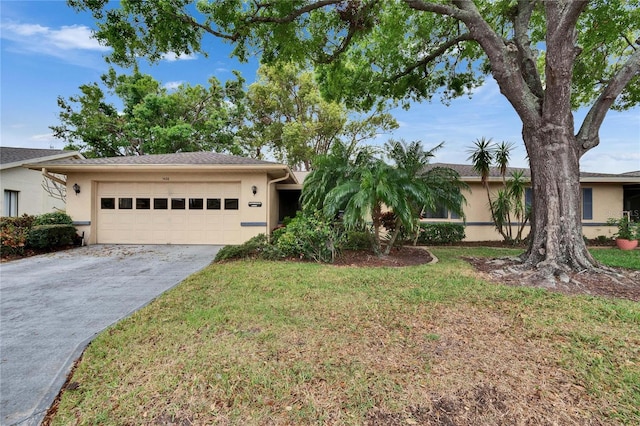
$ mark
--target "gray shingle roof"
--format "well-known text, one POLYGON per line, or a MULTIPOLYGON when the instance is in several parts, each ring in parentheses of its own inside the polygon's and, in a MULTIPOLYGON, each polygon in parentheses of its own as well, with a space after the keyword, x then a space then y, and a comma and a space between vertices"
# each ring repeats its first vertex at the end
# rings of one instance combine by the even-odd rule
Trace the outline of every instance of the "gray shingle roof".
POLYGON ((37 160, 43 158, 65 154, 72 154, 75 152, 71 151, 48 149, 24 148, 6 147, 0 147, 0 164, 7 164, 25 162, 31 160, 37 160))
POLYGON ((164 154, 133 156, 126 156, 88 159, 65 159, 52 161, 47 164, 58 165, 210 165, 214 164, 219 165, 277 165, 277 163, 243 157, 210 152, 186 152, 182 153, 164 154))
MULTIPOLYGON (((432 167, 447 167, 456 170, 462 178, 480 177, 479 173, 475 171, 471 165, 467 165, 443 163, 434 163, 429 166, 432 167)), ((632 172, 621 174, 591 173, 593 172, 580 172, 580 178, 596 178, 600 177, 604 178, 625 177, 635 177, 640 176, 640 172, 632 172)), ((529 178, 531 177, 530 169, 526 168, 517 168, 509 167, 507 170, 507 176, 511 175, 512 172, 517 171, 522 171, 524 177, 529 178)), ((491 168, 489 177, 497 178, 501 178, 500 169, 497 167, 491 168)))

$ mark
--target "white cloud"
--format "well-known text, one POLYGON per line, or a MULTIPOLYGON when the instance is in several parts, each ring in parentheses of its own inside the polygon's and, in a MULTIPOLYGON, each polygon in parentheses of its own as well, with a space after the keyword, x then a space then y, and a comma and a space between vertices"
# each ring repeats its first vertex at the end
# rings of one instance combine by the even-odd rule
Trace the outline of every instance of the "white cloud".
POLYGON ((36 24, 27 24, 7 22, 2 22, 0 26, 2 38, 11 41, 15 43, 13 50, 46 54, 58 57, 63 57, 71 51, 86 51, 105 52, 109 50, 109 47, 101 45, 92 35, 92 31, 89 27, 82 25, 63 26, 59 28, 51 28, 36 24))
POLYGON ((163 85, 164 88, 170 91, 178 89, 183 83, 184 85, 184 81, 170 81, 172 82, 168 82, 163 85))
POLYGON ((177 55, 173 52, 169 52, 169 53, 164 54, 162 58, 167 61, 171 62, 183 60, 194 60, 198 58, 194 53, 188 54, 183 53, 179 55, 177 55))

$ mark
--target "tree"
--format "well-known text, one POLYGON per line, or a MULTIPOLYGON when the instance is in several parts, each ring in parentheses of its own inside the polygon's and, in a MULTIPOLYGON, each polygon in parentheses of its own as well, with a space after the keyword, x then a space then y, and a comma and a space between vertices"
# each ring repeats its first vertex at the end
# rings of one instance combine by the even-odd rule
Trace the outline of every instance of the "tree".
POLYGON ((473 148, 469 149, 470 156, 466 159, 471 161, 473 169, 480 175, 481 182, 486 191, 491 217, 496 229, 506 242, 514 241, 513 227, 518 227, 515 236, 515 241, 521 242, 523 229, 529 219, 530 213, 524 204, 525 189, 527 185, 523 172, 519 170, 513 172, 508 180, 507 174, 512 144, 504 141, 495 145, 491 140, 483 137, 475 141, 473 148), (493 167, 497 168, 502 179, 503 187, 497 191, 497 195, 493 197, 490 190, 489 179, 493 167))
POLYGON ((408 144, 402 141, 389 141, 385 146, 385 152, 396 163, 392 165, 375 156, 375 151, 369 147, 359 148, 354 156, 343 144, 337 144, 330 154, 319 158, 317 166, 306 179, 302 190, 303 208, 307 210, 322 209, 327 217, 334 217, 342 211, 342 218, 346 227, 360 229, 370 221, 372 230, 371 234, 372 246, 375 253, 388 255, 396 240, 402 227, 410 233, 417 228, 419 211, 424 207, 433 208, 437 205, 443 205, 462 215, 462 204, 465 200, 460 191, 464 186, 454 170, 443 168, 428 168, 428 161, 442 144, 429 151, 424 151, 420 142, 416 141, 408 144), (395 218, 395 227, 383 252, 382 248, 381 230, 385 208, 393 213, 395 218))
POLYGON ((324 100, 312 72, 303 70, 290 62, 271 66, 264 65, 259 68, 257 81, 248 87, 247 104, 250 113, 246 125, 239 134, 245 143, 252 147, 252 152, 258 157, 262 156, 264 150, 270 150, 278 160, 297 170, 311 170, 313 157, 327 154, 336 141, 343 141, 353 148, 358 142, 399 127, 397 123, 390 114, 377 110, 365 117, 359 117, 337 102, 324 100))
POLYGON ((182 85, 172 92, 165 89, 153 77, 134 72, 130 75, 117 75, 113 69, 101 77, 106 93, 98 82, 80 86, 81 94, 66 99, 58 97, 60 125, 51 126, 55 137, 62 139, 67 143, 66 148, 79 151, 88 157, 101 157, 199 151, 223 151, 239 154, 244 151, 235 137, 235 131, 244 121, 244 94, 242 87, 244 81, 238 74, 236 81, 229 81, 223 86, 214 77, 209 80, 210 87, 182 85), (107 101, 107 94, 115 95, 122 104, 122 111, 107 101))
POLYGON ((600 143, 598 132, 609 108, 625 109, 637 105, 640 98, 638 75, 640 71, 640 0, 603 1, 477 0, 428 1, 424 0, 338 0, 255 2, 232 0, 197 3, 197 12, 187 7, 187 0, 163 2, 162 7, 140 0, 123 1, 120 8, 105 11, 105 2, 70 0, 71 6, 92 11, 99 24, 96 37, 114 48, 111 60, 125 64, 143 56, 156 61, 164 52, 187 53, 204 50, 200 40, 207 34, 234 42, 234 54, 243 59, 259 50, 267 63, 280 59, 317 63, 320 84, 326 97, 345 99, 348 106, 367 108, 383 98, 405 102, 427 100, 440 90, 444 101, 464 94, 481 84, 483 77, 490 73, 522 121, 522 134, 531 167, 534 204, 531 239, 524 263, 550 274, 559 270, 593 268, 596 264, 583 242, 580 215, 579 158, 600 143), (577 133, 574 128, 573 108, 589 105, 589 109, 577 133))

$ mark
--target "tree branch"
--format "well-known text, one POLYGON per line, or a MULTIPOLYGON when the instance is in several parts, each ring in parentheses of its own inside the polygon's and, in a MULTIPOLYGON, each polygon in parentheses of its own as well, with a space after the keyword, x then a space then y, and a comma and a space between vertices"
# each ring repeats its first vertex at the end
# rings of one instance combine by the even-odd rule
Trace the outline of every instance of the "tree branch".
POLYGON ((314 10, 320 9, 329 5, 333 5, 341 3, 344 0, 321 0, 303 7, 295 10, 288 15, 284 17, 260 16, 254 16, 245 21, 245 23, 255 23, 259 22, 264 23, 288 23, 293 21, 297 18, 306 13, 310 12, 314 10))
POLYGON ((626 62, 609 82, 587 114, 577 135, 577 140, 581 145, 582 155, 599 144, 599 129, 607 113, 615 100, 634 77, 640 76, 640 49, 636 49, 626 62))
POLYGON ((461 42, 474 40, 473 36, 469 33, 465 33, 453 39, 447 41, 441 45, 427 56, 423 58, 419 61, 408 67, 401 72, 397 74, 386 80, 387 82, 394 81, 407 75, 408 75, 416 69, 427 64, 446 52, 446 50, 452 47, 461 42))
POLYGON ((533 94, 542 99, 544 95, 544 91, 537 68, 535 58, 531 47, 531 41, 528 34, 529 25, 533 10, 538 0, 518 0, 518 9, 514 21, 514 39, 519 52, 520 60, 522 67, 523 77, 533 94))
POLYGON ((427 2, 423 0, 404 0, 405 4, 409 7, 415 10, 422 11, 431 12, 442 15, 450 16, 454 18, 462 20, 463 13, 461 9, 443 4, 427 2))

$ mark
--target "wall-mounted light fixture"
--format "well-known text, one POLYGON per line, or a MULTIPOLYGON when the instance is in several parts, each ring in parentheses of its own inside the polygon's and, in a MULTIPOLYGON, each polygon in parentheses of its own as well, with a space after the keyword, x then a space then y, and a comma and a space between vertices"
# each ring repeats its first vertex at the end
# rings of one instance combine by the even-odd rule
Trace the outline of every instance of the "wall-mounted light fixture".
POLYGON ((257 193, 257 186, 253 185, 251 188, 253 195, 256 195, 257 193))
POLYGON ((79 185, 76 182, 73 186, 73 189, 75 192, 77 196, 79 194, 81 189, 79 185))

